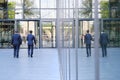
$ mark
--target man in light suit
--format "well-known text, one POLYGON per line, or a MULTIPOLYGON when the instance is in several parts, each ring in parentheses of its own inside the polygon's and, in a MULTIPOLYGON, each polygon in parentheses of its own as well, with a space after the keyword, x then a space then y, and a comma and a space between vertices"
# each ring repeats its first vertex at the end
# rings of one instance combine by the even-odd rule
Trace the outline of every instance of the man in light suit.
POLYGON ((15 34, 13 34, 11 44, 13 45, 14 51, 14 58, 19 58, 19 50, 21 43, 22 45, 22 40, 20 35, 17 30, 16 32, 15 30, 15 34))
POLYGON ((27 35, 28 47, 28 57, 33 57, 33 53, 34 43, 36 46, 36 42, 35 37, 32 33, 32 31, 28 31, 31 32, 27 35))
POLYGON ((102 33, 101 31, 100 38, 100 43, 102 50, 102 55, 103 57, 107 56, 107 45, 109 42, 108 36, 106 32, 105 34, 104 30, 102 33))
POLYGON ((85 36, 84 37, 84 42, 86 45, 86 47, 87 57, 91 56, 91 43, 92 37, 90 33, 89 34, 89 30, 87 30, 87 32, 85 36))

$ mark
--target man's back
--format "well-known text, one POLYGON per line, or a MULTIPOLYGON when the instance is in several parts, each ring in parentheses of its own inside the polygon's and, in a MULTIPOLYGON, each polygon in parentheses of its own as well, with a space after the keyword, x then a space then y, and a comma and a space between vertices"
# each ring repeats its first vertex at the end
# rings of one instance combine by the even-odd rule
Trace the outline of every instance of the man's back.
POLYGON ((91 44, 92 37, 91 34, 86 34, 85 37, 85 43, 87 44, 91 44))
POLYGON ((27 38, 28 44, 29 45, 33 45, 33 40, 36 45, 36 43, 35 38, 32 34, 28 34, 27 38))
POLYGON ((108 35, 106 33, 102 33, 100 36, 100 43, 103 44, 107 44, 108 42, 108 35))
POLYGON ((14 34, 12 37, 12 44, 15 45, 20 45, 22 42, 21 36, 18 34, 14 34))

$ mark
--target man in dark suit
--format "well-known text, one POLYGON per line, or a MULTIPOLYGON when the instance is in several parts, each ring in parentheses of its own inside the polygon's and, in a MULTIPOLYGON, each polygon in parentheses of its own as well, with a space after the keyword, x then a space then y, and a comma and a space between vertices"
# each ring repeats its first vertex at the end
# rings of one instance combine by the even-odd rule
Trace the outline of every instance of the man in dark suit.
POLYGON ((89 30, 87 30, 87 32, 85 36, 84 37, 84 42, 86 45, 86 47, 87 57, 91 56, 91 43, 92 37, 90 33, 89 34, 89 30))
POLYGON ((28 31, 31 33, 27 35, 28 47, 28 57, 33 57, 33 51, 34 43, 36 46, 36 42, 35 37, 32 33, 32 31, 28 31))
POLYGON ((103 57, 107 56, 107 45, 109 41, 107 33, 106 34, 103 30, 103 32, 101 32, 100 37, 100 43, 102 50, 102 55, 103 57))
POLYGON ((14 51, 14 58, 19 58, 19 50, 21 43, 22 45, 22 40, 20 35, 17 30, 16 32, 15 30, 15 35, 14 33, 12 37, 12 41, 11 44, 13 45, 14 51))

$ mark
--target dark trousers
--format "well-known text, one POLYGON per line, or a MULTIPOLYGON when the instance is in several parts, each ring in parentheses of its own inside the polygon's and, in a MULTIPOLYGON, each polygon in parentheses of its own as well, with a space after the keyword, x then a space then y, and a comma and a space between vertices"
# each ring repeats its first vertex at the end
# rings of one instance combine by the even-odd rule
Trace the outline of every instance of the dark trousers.
POLYGON ((31 57, 29 56, 33 57, 33 45, 28 45, 28 57, 31 57))
POLYGON ((91 44, 86 44, 86 47, 87 57, 91 56, 91 44))
POLYGON ((107 44, 103 44, 101 46, 102 50, 102 54, 103 58, 105 56, 107 56, 107 44))
POLYGON ((14 49, 14 59, 15 57, 18 58, 19 56, 19 49, 20 45, 13 45, 14 49))

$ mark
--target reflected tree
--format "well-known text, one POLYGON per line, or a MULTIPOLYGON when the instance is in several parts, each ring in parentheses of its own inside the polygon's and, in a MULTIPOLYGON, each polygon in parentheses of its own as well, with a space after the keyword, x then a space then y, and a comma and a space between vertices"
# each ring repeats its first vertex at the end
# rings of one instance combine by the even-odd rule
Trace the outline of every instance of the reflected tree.
POLYGON ((100 12, 101 14, 101 18, 109 18, 109 5, 108 7, 109 3, 108 1, 101 1, 100 4, 100 8, 101 8, 100 12))
POLYGON ((27 18, 31 16, 32 15, 34 15, 34 13, 32 9, 33 5, 34 2, 30 0, 23 0, 23 18, 27 18))
POLYGON ((80 10, 80 16, 82 16, 86 18, 92 18, 92 0, 84 0, 82 3, 82 10, 80 10))
POLYGON ((14 19, 15 17, 15 7, 16 3, 14 2, 9 2, 8 5, 8 18, 10 19, 14 19))

